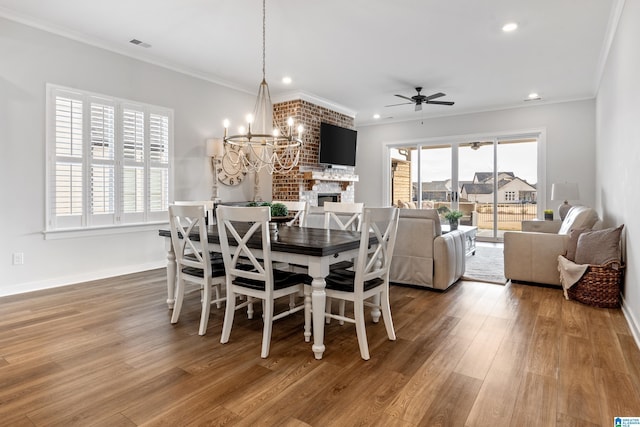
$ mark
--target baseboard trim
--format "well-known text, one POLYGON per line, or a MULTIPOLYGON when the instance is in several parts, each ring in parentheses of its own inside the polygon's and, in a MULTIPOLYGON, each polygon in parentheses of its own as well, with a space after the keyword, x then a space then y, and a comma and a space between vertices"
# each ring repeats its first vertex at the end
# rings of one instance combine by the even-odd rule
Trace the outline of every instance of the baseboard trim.
POLYGON ((622 302, 621 307, 628 324, 637 346, 640 350, 640 324, 634 316, 633 312, 627 309, 627 307, 623 294, 622 296, 622 302))
POLYGON ((71 276, 59 277, 53 279, 16 284, 5 287, 0 287, 0 297, 19 294, 48 289, 71 285, 79 283, 102 279, 166 267, 166 261, 157 261, 143 264, 134 265, 90 272, 71 276))

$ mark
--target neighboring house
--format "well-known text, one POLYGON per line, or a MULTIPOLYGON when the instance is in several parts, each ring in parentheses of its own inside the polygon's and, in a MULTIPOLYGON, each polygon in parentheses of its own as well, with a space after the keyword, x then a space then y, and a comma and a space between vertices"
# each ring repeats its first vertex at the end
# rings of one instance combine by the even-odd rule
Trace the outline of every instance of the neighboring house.
MULTIPOLYGON (((534 202, 537 200, 537 192, 535 186, 516 176, 511 172, 498 172, 498 186, 497 203, 534 202)), ((476 172, 472 183, 463 184, 461 190, 461 198, 464 200, 481 203, 493 203, 493 192, 494 188, 493 181, 493 174, 489 172, 476 172)))
POLYGON ((422 200, 443 201, 449 201, 449 195, 451 191, 451 180, 445 180, 441 181, 422 182, 422 200))

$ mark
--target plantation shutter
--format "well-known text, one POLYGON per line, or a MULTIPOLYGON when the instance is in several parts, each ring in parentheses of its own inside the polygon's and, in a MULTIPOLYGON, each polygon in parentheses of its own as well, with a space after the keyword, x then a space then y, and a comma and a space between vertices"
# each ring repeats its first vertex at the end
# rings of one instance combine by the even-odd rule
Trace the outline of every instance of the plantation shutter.
POLYGON ((47 231, 75 228, 86 228, 167 220, 170 195, 170 185, 172 114, 170 110, 142 104, 134 104, 108 97, 47 84, 47 231))
POLYGON ((169 198, 169 116, 151 113, 150 115, 149 138, 150 142, 149 159, 150 172, 149 181, 149 215, 155 219, 162 215, 168 210, 169 198))
POLYGON ((50 203, 56 227, 82 227, 83 215, 83 196, 84 192, 83 179, 83 100, 72 97, 71 93, 54 97, 54 115, 55 139, 53 155, 55 159, 54 170, 54 184, 51 186, 53 190, 53 203, 50 203))
POLYGON ((91 225, 105 225, 114 223, 116 211, 115 206, 115 165, 115 106, 92 102, 90 109, 90 134, 89 138, 91 162, 90 177, 90 209, 91 225))

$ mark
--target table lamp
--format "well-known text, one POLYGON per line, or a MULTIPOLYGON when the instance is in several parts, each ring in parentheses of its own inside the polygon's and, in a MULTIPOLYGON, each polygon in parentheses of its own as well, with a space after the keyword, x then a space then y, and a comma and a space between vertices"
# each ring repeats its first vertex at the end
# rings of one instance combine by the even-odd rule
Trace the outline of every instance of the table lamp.
POLYGON ((578 183, 553 183, 551 191, 551 200, 563 200, 563 202, 558 208, 558 213, 561 220, 564 220, 569 210, 573 206, 569 204, 568 200, 578 200, 579 196, 578 183))

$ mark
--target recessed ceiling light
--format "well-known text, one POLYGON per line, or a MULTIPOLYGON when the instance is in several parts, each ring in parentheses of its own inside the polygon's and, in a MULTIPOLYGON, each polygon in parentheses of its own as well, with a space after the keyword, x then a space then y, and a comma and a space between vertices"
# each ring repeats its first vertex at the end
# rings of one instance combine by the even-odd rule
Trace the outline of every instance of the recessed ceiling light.
POLYGON ((377 114, 377 113, 373 115, 374 120, 375 119, 379 119, 380 118, 380 114, 377 114))
POLYGON ((291 77, 286 76, 282 78, 282 82, 283 84, 287 84, 287 85, 292 83, 292 81, 291 77))
POLYGON ((518 24, 514 22, 513 22, 505 24, 502 28, 503 32, 510 32, 514 31, 518 28, 518 24))
POLYGON ((541 96, 537 93, 533 92, 529 94, 525 100, 526 101, 537 100, 541 100, 541 96))

